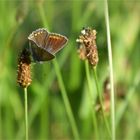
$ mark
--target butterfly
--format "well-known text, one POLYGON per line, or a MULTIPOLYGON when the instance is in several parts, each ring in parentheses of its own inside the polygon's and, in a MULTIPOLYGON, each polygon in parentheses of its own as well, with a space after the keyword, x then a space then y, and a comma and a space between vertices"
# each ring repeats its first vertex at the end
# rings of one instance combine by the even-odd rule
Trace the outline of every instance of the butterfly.
POLYGON ((28 37, 29 42, 30 46, 29 48, 34 61, 40 62, 43 61, 48 61, 54 58, 55 58, 55 54, 65 46, 68 41, 67 37, 64 36, 56 33, 49 33, 46 28, 41 28, 39 29, 38 29, 32 32, 28 37))

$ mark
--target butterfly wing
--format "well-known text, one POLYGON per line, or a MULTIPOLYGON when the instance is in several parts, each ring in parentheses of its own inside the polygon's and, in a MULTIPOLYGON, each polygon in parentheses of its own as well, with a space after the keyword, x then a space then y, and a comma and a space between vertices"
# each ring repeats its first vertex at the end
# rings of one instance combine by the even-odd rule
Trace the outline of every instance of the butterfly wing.
POLYGON ((49 35, 48 31, 46 29, 40 28, 42 29, 36 29, 38 30, 34 31, 29 35, 28 40, 33 43, 35 43, 38 47, 43 48, 45 45, 45 40, 49 35))
POLYGON ((53 55, 58 52, 61 48, 62 49, 67 42, 69 40, 66 37, 59 34, 51 33, 49 33, 46 29, 42 28, 43 29, 37 29, 37 30, 32 32, 29 36, 28 39, 30 43, 30 49, 32 56, 35 62, 36 61, 47 61, 52 59, 56 56, 53 55))
POLYGON ((63 48, 66 43, 67 43, 68 39, 66 37, 59 34, 54 33, 50 33, 49 36, 46 37, 45 42, 45 48, 44 46, 45 50, 47 50, 49 52, 54 55, 56 53, 63 48))
POLYGON ((48 31, 46 29, 40 28, 42 29, 37 29, 37 30, 32 32, 29 36, 28 38, 30 42, 30 50, 34 61, 39 61, 37 62, 44 61, 48 61, 54 58, 55 56, 50 53, 44 49, 45 44, 45 40, 49 35, 48 31))
POLYGON ((32 44, 30 46, 30 50, 33 60, 33 61, 38 62, 44 61, 48 61, 54 58, 55 56, 50 53, 47 51, 46 51, 43 49, 39 47, 36 46, 38 45, 32 44))

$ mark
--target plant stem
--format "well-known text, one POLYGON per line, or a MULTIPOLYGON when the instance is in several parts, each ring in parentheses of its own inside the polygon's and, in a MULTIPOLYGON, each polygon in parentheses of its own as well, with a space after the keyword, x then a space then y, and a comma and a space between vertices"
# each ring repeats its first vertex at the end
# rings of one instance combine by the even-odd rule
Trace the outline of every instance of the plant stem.
POLYGON ((73 134, 75 138, 75 140, 80 140, 79 134, 78 131, 75 120, 73 115, 69 101, 67 95, 63 80, 62 79, 62 78, 58 64, 56 60, 55 61, 54 59, 53 64, 55 68, 55 70, 58 80, 62 95, 62 96, 65 106, 69 120, 71 125, 73 134))
POLYGON ((115 140, 115 103, 114 99, 115 101, 114 96, 114 87, 113 72, 113 67, 112 56, 111 41, 110 32, 109 17, 108 8, 108 4, 107 0, 105 0, 105 16, 106 24, 107 34, 108 52, 109 66, 110 72, 110 76, 111 92, 111 124, 112 136, 112 140, 115 140))
MULTIPOLYGON (((55 68, 55 70, 58 80, 62 95, 62 96, 64 103, 67 113, 70 123, 71 127, 72 127, 72 131, 75 138, 75 140, 80 140, 80 138, 76 124, 72 111, 67 95, 67 94, 64 84, 61 74, 59 66, 56 59, 53 61, 53 64, 55 68)), ((48 28, 49 28, 47 25, 47 23, 45 19, 45 14, 44 9, 41 5, 41 7, 39 7, 39 9, 43 25, 48 28)))
POLYGON ((98 130, 97 123, 96 115, 95 110, 95 101, 93 100, 95 100, 92 94, 91 83, 92 83, 90 77, 89 66, 88 61, 85 61, 85 66, 86 74, 87 82, 89 90, 88 94, 89 92, 90 104, 90 108, 92 113, 93 125, 95 130, 95 134, 96 138, 94 138, 98 140, 99 138, 98 130))
POLYGON ((24 139, 28 140, 28 107, 27 94, 27 88, 24 88, 24 94, 25 108, 25 134, 26 138, 24 139))
POLYGON ((94 67, 93 70, 94 70, 95 82, 97 90, 98 96, 99 96, 99 100, 101 107, 101 109, 103 117, 105 124, 106 127, 109 135, 110 137, 111 135, 108 123, 106 118, 105 115, 103 107, 102 96, 99 89, 98 79, 96 69, 96 67, 94 67))
POLYGON ((41 18, 44 25, 44 26, 48 27, 48 25, 46 21, 46 17, 44 12, 43 5, 42 4, 38 4, 38 6, 41 18))
POLYGON ((121 107, 117 110, 116 119, 116 128, 119 126, 120 122, 123 117, 125 112, 126 112, 127 109, 126 109, 130 103, 132 101, 133 97, 137 91, 136 90, 137 88, 140 84, 140 72, 139 74, 140 69, 139 69, 137 74, 135 76, 134 80, 131 81, 132 86, 129 87, 127 94, 125 98, 126 101, 122 103, 121 107))

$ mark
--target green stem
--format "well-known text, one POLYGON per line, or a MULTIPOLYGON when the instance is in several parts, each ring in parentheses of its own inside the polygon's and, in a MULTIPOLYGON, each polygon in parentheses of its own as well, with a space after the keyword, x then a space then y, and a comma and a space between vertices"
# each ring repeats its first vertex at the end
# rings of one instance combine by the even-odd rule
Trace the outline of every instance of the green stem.
POLYGON ((43 5, 42 4, 38 4, 38 6, 41 18, 43 23, 45 27, 48 27, 46 20, 46 17, 43 9, 43 5))
POLYGON ((95 100, 92 94, 91 82, 92 84, 90 77, 89 66, 88 61, 85 61, 85 66, 87 81, 89 90, 88 94, 89 92, 90 103, 90 107, 92 114, 93 125, 95 130, 95 137, 97 138, 94 138, 98 140, 99 138, 98 129, 97 125, 97 121, 95 111, 95 101, 93 100, 95 100))
POLYGON ((137 88, 140 84, 140 73, 139 72, 140 70, 138 70, 138 73, 136 75, 134 80, 132 81, 134 82, 131 81, 132 86, 129 87, 127 94, 125 98, 126 101, 122 103, 121 107, 119 108, 118 108, 116 116, 116 129, 118 127, 122 118, 123 116, 124 118, 124 114, 127 110, 128 105, 129 105, 133 98, 133 97, 137 91, 136 90, 137 88))
POLYGON ((63 80, 62 79, 61 73, 57 62, 56 59, 53 61, 53 64, 55 68, 55 70, 58 80, 61 91, 62 96, 65 106, 69 120, 71 125, 73 134, 75 138, 75 140, 80 140, 79 134, 78 131, 74 117, 72 111, 70 104, 68 99, 66 90, 64 84, 63 80))
POLYGON ((26 140, 28 140, 28 107, 27 94, 27 88, 24 88, 24 94, 25 108, 25 132, 26 140))
POLYGON ((103 120, 104 118, 105 125, 107 129, 109 136, 111 136, 111 135, 108 123, 106 118, 105 115, 103 107, 102 96, 99 89, 98 79, 96 69, 96 67, 94 67, 93 70, 94 70, 95 82, 97 90, 98 95, 99 97, 99 101, 101 106, 101 110, 103 115, 103 120))
POLYGON ((112 136, 112 140, 115 140, 115 106, 114 91, 114 86, 113 73, 113 69, 112 54, 111 43, 110 30, 109 19, 108 4, 107 0, 105 0, 105 16, 106 24, 107 34, 108 52, 109 66, 110 72, 110 76, 111 92, 111 124, 112 136))
MULTIPOLYGON (((55 69, 56 74, 57 76, 61 91, 65 106, 67 113, 72 129, 73 134, 75 138, 75 140, 80 140, 79 134, 78 131, 75 120, 74 119, 74 118, 70 104, 68 99, 66 90, 64 84, 64 82, 63 82, 59 66, 58 65, 56 60, 56 58, 53 62, 55 69)), ((47 24, 45 16, 45 13, 43 7, 40 5, 39 9, 43 25, 46 27, 48 27, 47 24)))

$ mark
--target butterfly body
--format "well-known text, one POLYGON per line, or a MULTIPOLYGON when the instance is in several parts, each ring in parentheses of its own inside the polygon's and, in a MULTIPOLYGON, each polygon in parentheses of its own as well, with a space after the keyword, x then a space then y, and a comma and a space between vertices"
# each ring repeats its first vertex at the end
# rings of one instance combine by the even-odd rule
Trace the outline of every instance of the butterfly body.
POLYGON ((30 49, 32 56, 34 60, 35 61, 39 61, 37 62, 44 61, 48 61, 54 58, 56 53, 63 48, 66 44, 68 40, 65 36, 55 33, 49 33, 46 29, 42 28, 40 29, 36 29, 38 30, 34 31, 29 35, 28 39, 30 43, 30 49))

